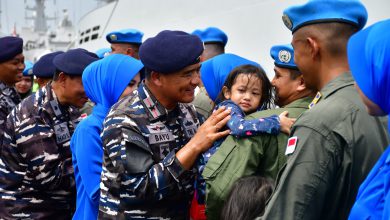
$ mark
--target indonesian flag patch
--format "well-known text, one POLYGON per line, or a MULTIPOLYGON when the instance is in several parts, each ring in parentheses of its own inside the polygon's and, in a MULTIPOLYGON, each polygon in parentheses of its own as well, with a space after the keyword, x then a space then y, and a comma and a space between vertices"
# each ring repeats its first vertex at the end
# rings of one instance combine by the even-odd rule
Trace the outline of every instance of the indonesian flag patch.
POLYGON ((295 150, 297 144, 298 138, 299 137, 295 136, 290 138, 289 138, 287 142, 287 145, 285 155, 287 155, 292 154, 295 150))

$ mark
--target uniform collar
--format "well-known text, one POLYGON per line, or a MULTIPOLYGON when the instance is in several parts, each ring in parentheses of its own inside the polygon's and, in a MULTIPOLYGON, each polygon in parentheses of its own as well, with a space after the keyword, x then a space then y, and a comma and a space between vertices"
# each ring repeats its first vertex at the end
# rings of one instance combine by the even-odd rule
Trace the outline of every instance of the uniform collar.
POLYGON ((354 84, 354 81, 350 72, 345 72, 331 81, 320 90, 322 91, 317 92, 316 96, 315 97, 309 105, 309 109, 315 106, 320 100, 325 99, 330 96, 337 91, 345 87, 350 86, 354 84))
POLYGON ((174 118, 180 114, 180 109, 178 104, 173 110, 169 111, 156 99, 152 93, 147 87, 143 81, 138 88, 138 93, 140 98, 141 104, 142 102, 146 110, 147 111, 145 111, 148 116, 149 120, 155 120, 166 117, 170 118, 174 118))
POLYGON ((0 91, 3 95, 8 96, 9 96, 13 93, 12 92, 16 91, 15 92, 17 91, 13 88, 15 87, 11 87, 6 84, 5 83, 0 81, 0 91))
POLYGON ((302 98, 301 98, 294 101, 283 107, 284 108, 302 108, 307 109, 310 102, 312 101, 313 97, 309 96, 307 96, 302 98))
POLYGON ((345 72, 328 83, 321 91, 322 98, 325 99, 330 96, 337 91, 343 88, 354 84, 354 81, 350 72, 345 72))

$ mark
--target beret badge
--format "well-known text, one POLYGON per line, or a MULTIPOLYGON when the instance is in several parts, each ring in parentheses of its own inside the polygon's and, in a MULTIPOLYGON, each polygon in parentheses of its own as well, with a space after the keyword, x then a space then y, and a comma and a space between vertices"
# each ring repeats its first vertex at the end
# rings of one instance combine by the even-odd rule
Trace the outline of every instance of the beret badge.
POLYGON ((280 52, 279 50, 278 56, 279 60, 284 63, 289 63, 291 59, 291 53, 289 51, 285 50, 281 50, 280 52))
POLYGON ((111 36, 110 34, 110 38, 112 41, 116 41, 117 39, 117 35, 113 34, 111 36))
POLYGON ((293 25, 291 21, 291 20, 287 14, 283 14, 282 19, 286 27, 290 30, 292 30, 293 25))

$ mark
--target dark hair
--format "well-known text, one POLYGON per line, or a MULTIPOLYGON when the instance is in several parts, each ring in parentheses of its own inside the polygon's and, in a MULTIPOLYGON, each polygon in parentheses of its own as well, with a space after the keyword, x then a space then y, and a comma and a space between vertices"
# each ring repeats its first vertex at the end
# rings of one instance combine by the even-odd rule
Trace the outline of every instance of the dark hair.
POLYGON ((289 69, 290 77, 291 80, 295 80, 296 79, 300 76, 302 76, 301 72, 298 70, 293 69, 289 69))
POLYGON ((314 30, 315 36, 321 39, 324 43, 326 49, 330 55, 338 57, 341 56, 346 56, 347 52, 347 45, 349 38, 359 30, 356 26, 347 23, 335 22, 330 22, 328 23, 320 23, 307 26, 307 29, 305 26, 305 36, 309 36, 313 34, 312 31, 314 30))
POLYGON ((273 181, 269 179, 259 176, 248 176, 237 180, 233 185, 232 188, 222 209, 221 216, 221 220, 230 220, 234 219, 245 220, 252 220, 258 217, 263 215, 265 207, 267 201, 270 197, 273 191, 273 181))
MULTIPOLYGON (((225 81, 224 86, 226 86, 230 91, 232 87, 236 81, 237 77, 241 74, 244 74, 256 77, 260 79, 261 87, 261 93, 260 108, 258 109, 268 109, 272 107, 274 99, 273 96, 272 91, 272 87, 271 83, 263 69, 253 65, 247 64, 246 65, 242 65, 235 68, 231 71, 225 81)), ((217 98, 216 103, 217 104, 225 100, 226 100, 222 90, 221 90, 217 98)))
POLYGON ((58 69, 57 68, 53 76, 53 82, 57 81, 59 78, 59 74, 62 72, 66 75, 70 77, 72 79, 76 77, 76 76, 68 74, 58 69))

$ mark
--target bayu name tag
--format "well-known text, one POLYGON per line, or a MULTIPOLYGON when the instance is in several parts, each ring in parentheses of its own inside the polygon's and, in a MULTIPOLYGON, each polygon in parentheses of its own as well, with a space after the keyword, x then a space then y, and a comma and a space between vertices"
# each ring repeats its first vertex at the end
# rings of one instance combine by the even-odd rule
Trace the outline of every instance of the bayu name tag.
POLYGON ((172 133, 170 132, 163 132, 161 133, 151 133, 149 136, 149 143, 151 144, 155 144, 167 142, 174 141, 174 138, 172 133))
POLYGON ((59 144, 63 143, 69 140, 70 140, 71 136, 68 129, 67 122, 62 122, 64 123, 54 125, 54 129, 56 137, 56 142, 59 144))

